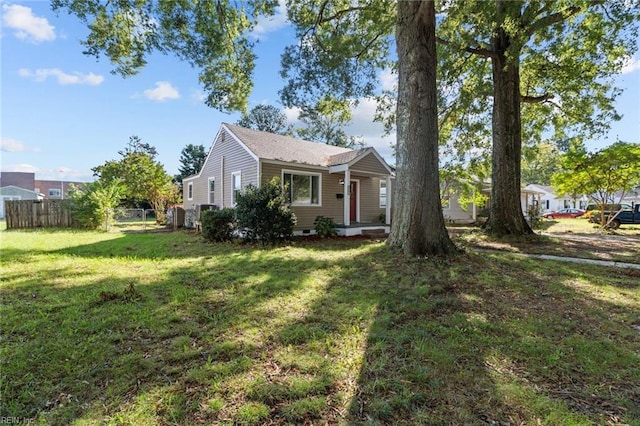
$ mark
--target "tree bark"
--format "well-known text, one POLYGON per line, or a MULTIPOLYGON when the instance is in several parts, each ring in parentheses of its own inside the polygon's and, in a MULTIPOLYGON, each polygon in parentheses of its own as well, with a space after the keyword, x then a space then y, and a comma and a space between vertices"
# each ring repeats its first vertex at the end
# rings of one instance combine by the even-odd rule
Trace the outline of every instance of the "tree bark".
MULTIPOLYGON (((521 162, 522 132, 520 102, 519 59, 520 51, 513 55, 506 55, 512 43, 504 28, 498 27, 492 39, 492 49, 494 53, 491 57, 493 76, 493 109, 492 126, 493 138, 491 203, 489 219, 486 225, 487 232, 497 236, 534 234, 523 215, 521 203, 521 162)), ((506 6, 504 1, 497 0, 498 15, 504 15, 506 6)))
POLYGON ((433 0, 421 1, 398 1, 396 36, 399 74, 397 112, 397 163, 396 188, 394 192, 394 215, 388 244, 401 248, 405 254, 410 256, 445 255, 457 253, 457 249, 450 239, 444 223, 440 198, 436 75, 436 66, 435 9, 433 0))

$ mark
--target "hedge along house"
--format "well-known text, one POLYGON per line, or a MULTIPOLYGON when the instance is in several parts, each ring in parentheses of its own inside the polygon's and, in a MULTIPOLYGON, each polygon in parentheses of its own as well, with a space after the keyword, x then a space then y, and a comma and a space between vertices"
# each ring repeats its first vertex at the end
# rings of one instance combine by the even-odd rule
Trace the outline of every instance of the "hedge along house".
POLYGON ((392 170, 374 148, 353 150, 266 132, 258 131, 223 123, 215 138, 202 168, 198 174, 183 179, 183 204, 185 208, 196 208, 202 205, 214 205, 219 208, 234 207, 237 193, 249 185, 260 186, 277 176, 286 186, 291 208, 297 218, 297 224, 294 230, 298 234, 309 234, 314 232, 314 220, 319 216, 331 217, 338 226, 338 233, 342 235, 358 235, 367 230, 390 232, 392 170))

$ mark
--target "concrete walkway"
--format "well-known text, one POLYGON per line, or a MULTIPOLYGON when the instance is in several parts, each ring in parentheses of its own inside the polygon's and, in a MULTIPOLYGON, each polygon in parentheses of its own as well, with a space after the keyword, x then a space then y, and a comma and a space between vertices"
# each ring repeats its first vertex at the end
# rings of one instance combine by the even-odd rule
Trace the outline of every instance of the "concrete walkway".
POLYGON ((526 257, 537 258, 544 260, 548 260, 587 264, 610 267, 615 267, 640 270, 640 264, 611 261, 600 260, 569 257, 539 254, 515 253, 506 251, 474 248, 472 250, 480 252, 485 252, 517 255, 526 257))

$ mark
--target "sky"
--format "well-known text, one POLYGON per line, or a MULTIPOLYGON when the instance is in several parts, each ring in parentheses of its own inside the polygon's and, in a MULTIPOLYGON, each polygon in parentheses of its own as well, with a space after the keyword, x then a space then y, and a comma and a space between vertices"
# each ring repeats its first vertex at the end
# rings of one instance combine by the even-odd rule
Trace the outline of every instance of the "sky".
MULTIPOLYGON (((222 122, 235 123, 240 117, 239 113, 223 113, 205 106, 196 70, 172 56, 157 54, 151 56, 146 67, 137 75, 126 79, 111 73, 112 67, 108 59, 83 55, 80 42, 89 32, 78 19, 63 12, 58 15, 52 12, 48 1, 0 1, 0 163, 2 171, 34 172, 37 179, 76 181, 90 181, 94 179, 91 168, 119 158, 118 152, 126 147, 130 137, 134 135, 157 149, 157 158, 171 176, 178 173, 180 152, 187 144, 204 145, 208 150, 222 122)), ((284 9, 279 7, 277 16, 262 20, 253 33, 258 58, 254 75, 254 89, 250 97, 249 109, 260 104, 269 104, 282 108, 277 91, 284 85, 279 74, 281 54, 285 46, 294 43, 293 29, 287 24, 284 9)), ((599 149, 616 141, 640 142, 640 55, 631 60, 617 79, 618 83, 626 91, 618 98, 617 107, 624 119, 614 123, 608 137, 586 143, 590 150, 599 149)), ((375 109, 375 101, 363 99, 354 113, 354 121, 346 130, 348 134, 361 137, 367 146, 373 146, 389 163, 394 164, 392 144, 396 141, 394 135, 384 136, 382 125, 372 122, 375 109)), ((295 126, 297 115, 295 110, 284 111, 295 126)), ((394 83, 383 75, 382 85, 394 83)))

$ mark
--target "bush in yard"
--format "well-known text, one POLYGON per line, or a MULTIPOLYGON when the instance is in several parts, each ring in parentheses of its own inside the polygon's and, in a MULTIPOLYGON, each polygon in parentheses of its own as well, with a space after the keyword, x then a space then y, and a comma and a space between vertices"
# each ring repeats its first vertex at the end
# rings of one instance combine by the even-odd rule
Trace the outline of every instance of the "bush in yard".
POLYGON ((235 228, 235 213, 234 209, 229 208, 225 208, 220 210, 202 210, 201 215, 202 234, 204 238, 210 241, 217 242, 228 241, 232 239, 235 228))
POLYGON ((96 229, 103 225, 107 231, 113 219, 113 210, 119 205, 123 192, 122 180, 115 179, 108 183, 100 180, 83 185, 83 187, 72 187, 69 196, 68 200, 73 218, 81 227, 92 229, 96 229))
POLYGON ((322 238, 328 237, 332 237, 337 235, 336 229, 336 225, 333 219, 329 217, 321 216, 317 216, 314 222, 315 230, 317 235, 322 238))
POLYGON ((243 191, 237 194, 236 201, 236 216, 238 229, 243 232, 246 238, 251 241, 260 240, 264 245, 272 244, 291 237, 296 220, 295 216, 288 206, 286 202, 279 178, 274 177, 271 181, 260 187, 250 185, 243 191))

